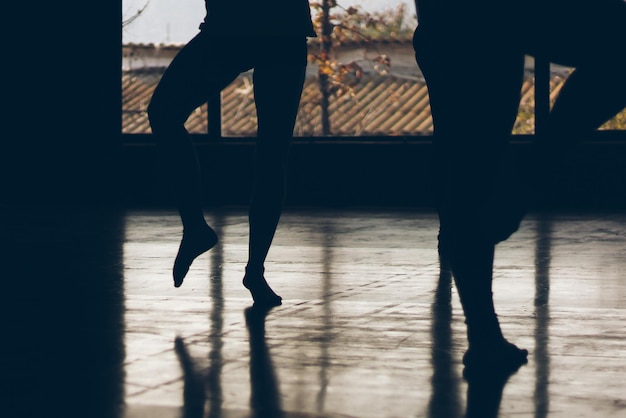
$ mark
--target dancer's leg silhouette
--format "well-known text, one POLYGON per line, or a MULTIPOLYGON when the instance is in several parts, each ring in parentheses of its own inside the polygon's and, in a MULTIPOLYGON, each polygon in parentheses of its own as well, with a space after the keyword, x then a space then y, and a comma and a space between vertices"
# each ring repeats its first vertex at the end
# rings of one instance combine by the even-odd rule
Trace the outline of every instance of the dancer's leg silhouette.
POLYGON ((567 153, 599 127, 626 107, 626 63, 620 51, 626 38, 626 3, 622 0, 606 0, 571 2, 564 0, 551 0, 534 6, 542 13, 520 17, 517 26, 521 27, 524 21, 535 29, 523 35, 516 31, 518 48, 535 58, 575 68, 561 89, 550 112, 547 129, 539 135, 533 145, 534 150, 525 173, 531 187, 544 195, 550 193, 550 180, 561 167, 567 153))
POLYGON ((279 220, 284 196, 285 171, 289 144, 293 131, 306 68, 306 39, 302 37, 277 38, 270 41, 266 39, 217 37, 201 32, 180 51, 167 69, 155 91, 148 110, 153 133, 167 162, 165 167, 172 179, 176 201, 183 226, 183 236, 173 268, 174 285, 180 286, 194 259, 217 244, 217 236, 204 219, 199 168, 193 144, 184 124, 191 112, 217 94, 243 72, 254 68, 254 84, 258 121, 258 132, 255 189, 250 208, 250 252, 244 283, 257 303, 274 305, 280 304, 281 298, 273 292, 263 277, 263 266, 279 220), (267 42, 272 42, 281 50, 280 59, 266 51, 267 42))
POLYGON ((464 359, 467 366, 479 364, 482 369, 487 367, 515 369, 526 360, 527 350, 518 349, 504 338, 495 311, 492 294, 492 275, 495 244, 505 238, 517 228, 520 216, 506 216, 510 213, 499 208, 508 203, 503 199, 495 199, 495 182, 501 161, 507 146, 519 103, 523 71, 523 54, 509 51, 487 30, 476 30, 468 22, 457 28, 462 36, 452 37, 446 27, 427 21, 420 21, 414 37, 416 58, 427 82, 434 125, 433 139, 435 150, 433 169, 437 207, 440 220, 439 249, 442 260, 450 265, 465 314, 469 347, 464 359))
POLYGON ((217 242, 217 236, 206 222, 203 213, 200 172, 194 146, 184 124, 191 113, 234 80, 241 72, 251 68, 247 58, 236 42, 227 38, 215 39, 201 32, 180 50, 163 75, 153 95, 148 111, 152 132, 160 149, 161 159, 166 175, 170 176, 176 202, 183 226, 183 235, 173 269, 174 283, 176 287, 180 286, 191 264, 196 257, 213 247, 217 242))
POLYGON ((255 163, 255 184, 249 211, 249 226, 250 234, 248 259, 243 285, 250 290, 254 303, 264 305, 280 305, 281 299, 268 285, 264 277, 264 266, 281 214, 285 196, 287 160, 305 75, 306 59, 306 44, 303 38, 289 38, 282 41, 289 44, 286 50, 291 52, 286 58, 283 54, 279 63, 274 56, 260 54, 254 72, 254 92, 258 118, 258 135, 255 163))
POLYGON ((529 188, 537 190, 543 186, 558 166, 558 161, 580 136, 597 128, 626 105, 624 61, 617 52, 626 36, 626 3, 621 0, 570 2, 564 0, 532 1, 517 10, 509 4, 458 4, 454 7, 446 7, 440 2, 417 0, 419 23, 414 40, 417 61, 424 74, 428 86, 434 126, 435 158, 434 163, 435 192, 440 221, 439 249, 442 257, 450 263, 464 310, 468 331, 469 348, 464 358, 465 365, 497 365, 498 369, 514 369, 526 361, 527 352, 506 341, 502 335, 494 308, 491 288, 494 246, 514 233, 525 213, 527 195, 510 185, 507 189, 495 189, 498 168, 516 116, 522 79, 524 54, 576 67, 563 88, 550 114, 549 129, 536 142, 527 177, 529 188))

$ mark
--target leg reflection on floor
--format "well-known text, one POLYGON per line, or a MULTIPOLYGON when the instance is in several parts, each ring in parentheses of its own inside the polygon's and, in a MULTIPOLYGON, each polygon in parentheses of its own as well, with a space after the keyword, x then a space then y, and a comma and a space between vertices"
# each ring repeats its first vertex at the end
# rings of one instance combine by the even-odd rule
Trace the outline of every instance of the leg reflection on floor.
POLYGON ((624 353, 621 298, 625 289, 618 265, 625 263, 618 247, 626 242, 623 216, 612 214, 535 216, 528 219, 516 236, 496 249, 495 303, 504 329, 514 342, 530 350, 529 363, 510 376, 466 382, 462 376, 461 356, 466 348, 464 321, 450 275, 440 269, 436 252, 437 219, 431 212, 409 211, 301 211, 286 213, 267 262, 267 279, 284 297, 284 305, 267 312, 255 312, 241 283, 246 249, 246 220, 244 212, 210 214, 223 241, 193 267, 182 289, 169 288, 168 269, 177 239, 175 216, 169 214, 136 213, 126 216, 125 264, 126 417, 156 416, 213 417, 491 417, 540 417, 609 416, 621 413, 625 404, 620 376, 626 369, 620 360, 624 353), (176 359, 191 358, 193 369, 176 359))
POLYGON ((206 217, 221 237, 218 245, 195 261, 181 288, 172 286, 171 269, 180 238, 179 221, 175 212, 137 211, 112 214, 67 209, 44 212, 37 208, 29 211, 3 209, 3 238, 8 238, 6 276, 21 279, 8 284, 12 323, 6 334, 12 336, 5 376, 13 384, 5 391, 10 417, 31 417, 42 411, 67 417, 157 418, 428 417, 617 417, 625 411, 626 333, 624 326, 626 215, 613 213, 533 215, 526 220, 517 234, 496 248, 494 301, 505 333, 514 343, 529 350, 529 362, 506 379, 465 381, 461 358, 467 347, 462 312, 450 275, 440 268, 436 250, 437 219, 433 212, 416 210, 287 210, 281 223, 266 265, 266 279, 284 298, 282 305, 264 313, 253 310, 249 292, 241 285, 247 252, 247 216, 239 209, 208 212, 206 217))

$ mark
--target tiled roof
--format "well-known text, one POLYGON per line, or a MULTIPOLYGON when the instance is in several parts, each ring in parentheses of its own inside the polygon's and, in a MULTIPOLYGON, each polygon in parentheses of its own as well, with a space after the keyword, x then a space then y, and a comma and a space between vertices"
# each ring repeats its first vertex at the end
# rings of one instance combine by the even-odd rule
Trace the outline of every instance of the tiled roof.
MULTIPOLYGON (((351 91, 340 96, 331 96, 329 112, 331 127, 334 135, 410 135, 432 130, 432 125, 426 87, 423 81, 391 76, 365 75, 351 91)), ((122 81, 123 101, 123 133, 150 133, 146 110, 153 91, 164 69, 150 68, 124 72, 122 81)), ((224 136, 254 136, 256 132, 256 112, 253 99, 250 74, 244 74, 222 91, 222 131, 224 136)), ((321 94, 314 78, 308 78, 305 83, 295 130, 296 135, 308 136, 321 134, 321 113, 319 105, 321 94)), ((188 131, 194 133, 203 133, 207 131, 207 108, 205 104, 191 115, 186 124, 188 131)))
MULTIPOLYGON (((331 96, 329 112, 332 135, 340 136, 396 136, 428 134, 432 132, 432 123, 426 85, 423 79, 403 77, 391 75, 365 74, 351 91, 340 96, 331 96)), ((146 109, 153 91, 163 72, 164 68, 150 68, 141 70, 125 71, 123 75, 123 133, 150 133, 146 109)), ((256 112, 253 99, 250 74, 243 74, 222 92, 222 132, 224 136, 254 136, 256 132, 256 112)), ((295 136, 321 136, 320 91, 315 78, 306 79, 295 129, 295 136)), ((533 113, 534 90, 533 78, 530 74, 523 84, 520 110, 514 133, 533 133, 534 118, 533 113)), ((205 104, 192 114, 185 125, 191 133, 207 133, 207 108, 205 104)), ((554 75, 551 81, 551 101, 555 98, 565 79, 562 75, 554 75)))

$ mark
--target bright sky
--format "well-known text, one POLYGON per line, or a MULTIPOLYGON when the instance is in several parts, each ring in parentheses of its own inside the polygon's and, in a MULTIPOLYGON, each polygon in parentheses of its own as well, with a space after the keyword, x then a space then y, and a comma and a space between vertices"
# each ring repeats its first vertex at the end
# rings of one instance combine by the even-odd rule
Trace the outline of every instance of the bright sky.
MULTIPOLYGON (((147 4, 147 7, 142 15, 123 29, 123 43, 149 43, 184 44, 197 33, 198 26, 204 18, 205 11, 204 0, 123 0, 123 18, 126 19, 147 4)), ((338 3, 344 7, 359 5, 365 10, 374 11, 393 8, 402 3, 407 3, 410 13, 415 14, 414 4, 413 0, 339 0, 338 3)))

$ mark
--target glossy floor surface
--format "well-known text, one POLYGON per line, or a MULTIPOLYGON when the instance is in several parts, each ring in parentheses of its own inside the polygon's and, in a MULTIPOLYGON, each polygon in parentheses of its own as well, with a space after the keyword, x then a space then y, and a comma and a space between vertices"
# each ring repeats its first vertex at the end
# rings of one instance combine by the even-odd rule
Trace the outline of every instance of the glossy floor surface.
POLYGON ((497 247, 494 289, 496 306, 506 337, 529 351, 529 362, 506 381, 471 383, 463 379, 461 359, 466 348, 465 329, 458 296, 448 276, 440 271, 436 250, 437 218, 433 211, 401 209, 290 209, 284 214, 266 265, 266 279, 283 298, 283 304, 265 315, 250 309, 251 297, 241 283, 247 252, 247 216, 240 208, 207 211, 206 216, 222 239, 214 249, 197 259, 180 289, 172 286, 171 267, 182 232, 174 212, 65 208, 1 207, 5 296, 5 339, 3 402, 7 418, 26 416, 139 418, 444 417, 520 417, 525 418, 626 417, 626 213, 557 213, 528 216, 518 233, 497 247))

